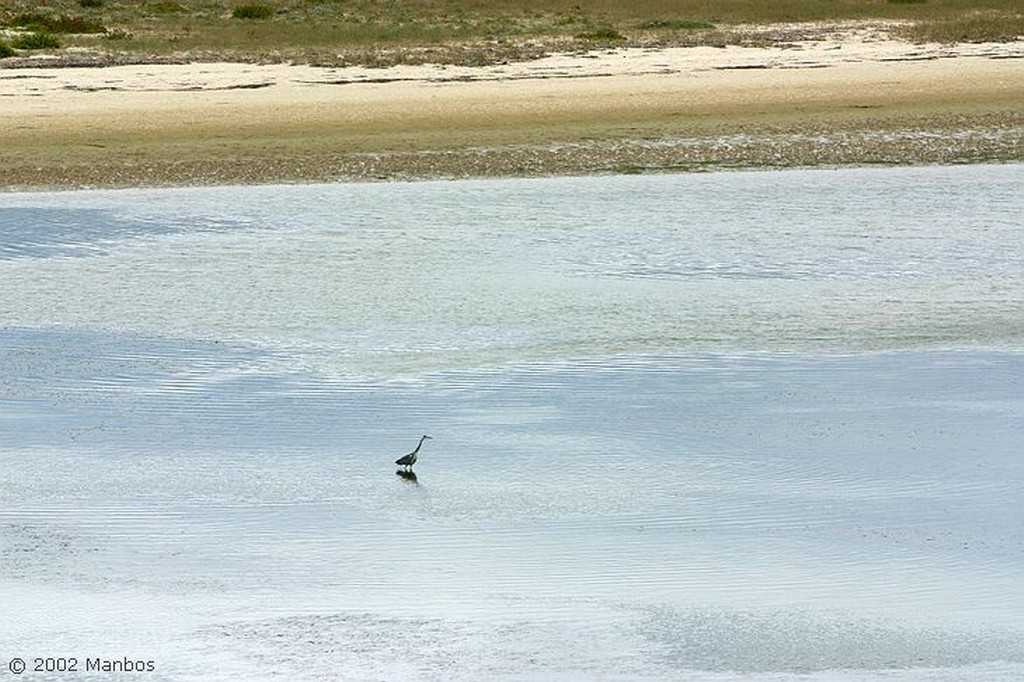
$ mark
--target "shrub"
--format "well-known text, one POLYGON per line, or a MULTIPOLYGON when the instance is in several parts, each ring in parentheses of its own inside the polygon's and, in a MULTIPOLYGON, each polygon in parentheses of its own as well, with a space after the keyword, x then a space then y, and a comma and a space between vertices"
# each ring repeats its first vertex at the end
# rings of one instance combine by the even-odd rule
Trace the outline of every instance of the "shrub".
POLYGON ((22 13, 14 16, 6 21, 6 25, 13 27, 26 28, 39 27, 43 27, 45 23, 49 18, 47 15, 39 13, 22 13))
POLYGON ((236 7, 232 13, 232 17, 238 19, 251 19, 255 20, 271 18, 275 12, 274 8, 270 6, 261 4, 249 4, 236 7))
POLYGON ((16 16, 7 22, 9 26, 24 28, 43 33, 81 34, 88 33, 102 33, 106 30, 103 25, 86 17, 61 15, 56 17, 39 13, 23 13, 16 16))
POLYGON ((601 42, 610 41, 620 41, 625 40, 625 37, 615 29, 611 27, 601 27, 593 30, 577 34, 575 38, 582 40, 601 42))
POLYGON ((49 32, 53 33, 76 34, 92 34, 103 33, 107 30, 103 25, 96 21, 80 16, 59 16, 51 18, 44 24, 44 28, 49 32))
POLYGON ((14 49, 4 41, 0 38, 0 58, 9 57, 15 55, 14 49))
POLYGON ((79 6, 83 8, 98 8, 103 6, 103 0, 78 0, 79 6))
POLYGON ((146 6, 149 11, 154 14, 166 15, 173 14, 178 14, 186 12, 187 8, 180 4, 169 0, 162 0, 159 2, 153 3, 146 6))
POLYGON ((13 42, 13 47, 20 49, 32 50, 39 49, 52 49, 60 47, 60 42, 56 37, 48 33, 43 32, 41 33, 30 33, 20 37, 13 42))

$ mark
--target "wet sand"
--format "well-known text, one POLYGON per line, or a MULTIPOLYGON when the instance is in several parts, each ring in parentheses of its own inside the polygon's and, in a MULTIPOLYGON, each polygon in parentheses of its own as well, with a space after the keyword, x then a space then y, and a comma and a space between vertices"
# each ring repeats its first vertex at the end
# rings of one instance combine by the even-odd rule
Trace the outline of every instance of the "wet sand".
POLYGON ((8 189, 217 184, 642 172, 735 168, 1024 161, 1024 44, 911 45, 852 30, 773 48, 627 48, 586 54, 554 55, 535 61, 483 67, 406 66, 383 69, 237 64, 128 65, 99 68, 0 68, 0 186, 8 189))

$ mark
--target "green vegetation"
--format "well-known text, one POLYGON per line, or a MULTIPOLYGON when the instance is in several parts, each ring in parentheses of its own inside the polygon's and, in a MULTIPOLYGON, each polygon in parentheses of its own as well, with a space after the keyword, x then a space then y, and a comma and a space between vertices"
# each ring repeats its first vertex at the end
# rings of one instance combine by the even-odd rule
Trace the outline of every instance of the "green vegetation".
POLYGON ((978 14, 955 19, 937 20, 909 26, 901 31, 901 36, 915 42, 936 42, 949 44, 958 43, 995 42, 1011 42, 1024 36, 1024 13, 1012 18, 995 14, 978 14))
POLYGON ((0 27, 62 36, 62 45, 152 55, 174 54, 254 60, 283 60, 341 64, 355 62, 378 64, 424 60, 475 63, 532 57, 550 50, 569 50, 602 44, 685 45, 764 44, 789 41, 807 34, 800 23, 872 20, 893 22, 900 36, 914 41, 1012 41, 1024 36, 1024 11, 1019 0, 764 0, 630 0, 318 0, 267 0, 237 5, 227 0, 48 0, 45 4, 30 0, 0 0, 0 27), (758 28, 769 24, 797 24, 782 30, 758 28))
POLYGON ((6 42, 0 38, 0 58, 3 58, 13 56, 16 54, 15 50, 6 42))
POLYGON ((619 31, 610 26, 603 26, 591 30, 578 33, 574 36, 577 39, 592 42, 606 43, 622 41, 626 39, 619 31))
POLYGON ((12 45, 14 48, 26 50, 49 49, 55 49, 60 47, 60 42, 54 35, 47 33, 27 33, 14 40, 12 45))
POLYGON ((275 12, 274 8, 268 5, 262 4, 246 4, 234 8, 232 12, 232 17, 236 19, 246 19, 255 20, 268 19, 274 16, 275 12))
POLYGON ((155 15, 188 13, 189 10, 184 6, 176 2, 169 0, 161 0, 145 6, 147 11, 155 15))
POLYGON ((17 14, 5 22, 7 26, 40 32, 60 34, 93 34, 105 32, 105 27, 97 21, 81 16, 59 15, 52 15, 35 12, 17 14))

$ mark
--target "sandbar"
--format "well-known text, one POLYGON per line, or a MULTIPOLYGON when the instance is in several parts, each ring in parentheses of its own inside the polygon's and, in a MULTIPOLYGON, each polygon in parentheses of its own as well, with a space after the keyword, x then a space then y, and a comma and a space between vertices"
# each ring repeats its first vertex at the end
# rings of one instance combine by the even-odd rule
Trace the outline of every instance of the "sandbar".
POLYGON ((427 65, 380 68, 228 63, 140 64, 99 67, 0 67, 0 189, 199 185, 676 171, 745 168, 1024 161, 1024 42, 952 45, 917 45, 895 41, 875 33, 851 29, 777 47, 624 48, 551 55, 532 61, 476 67, 427 65))

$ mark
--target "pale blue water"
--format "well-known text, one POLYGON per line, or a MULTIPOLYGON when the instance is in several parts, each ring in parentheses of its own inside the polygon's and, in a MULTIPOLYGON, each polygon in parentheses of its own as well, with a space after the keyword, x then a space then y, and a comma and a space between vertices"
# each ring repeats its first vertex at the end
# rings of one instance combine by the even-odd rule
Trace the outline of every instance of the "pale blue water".
POLYGON ((123 679, 125 674, 87 670, 87 658, 153 660, 147 679, 710 680, 1012 680, 1024 673, 1024 166, 994 166, 390 184, 0 194, 0 667, 17 655, 30 664, 22 679, 68 679, 70 675, 32 671, 35 657, 76 657, 75 679, 123 679), (429 433, 414 482, 397 477, 392 461, 429 433))

